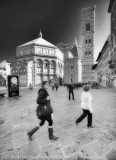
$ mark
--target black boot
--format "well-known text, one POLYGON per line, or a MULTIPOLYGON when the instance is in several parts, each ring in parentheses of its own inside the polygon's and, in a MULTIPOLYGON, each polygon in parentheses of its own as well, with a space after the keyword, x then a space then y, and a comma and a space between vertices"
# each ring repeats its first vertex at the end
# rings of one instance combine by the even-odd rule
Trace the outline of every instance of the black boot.
POLYGON ((53 133, 53 128, 48 128, 49 135, 49 139, 52 140, 58 140, 58 137, 54 136, 53 133))
POLYGON ((29 137, 29 140, 32 141, 33 139, 32 140, 32 136, 39 128, 40 127, 36 127, 34 128, 29 132, 27 133, 29 137))

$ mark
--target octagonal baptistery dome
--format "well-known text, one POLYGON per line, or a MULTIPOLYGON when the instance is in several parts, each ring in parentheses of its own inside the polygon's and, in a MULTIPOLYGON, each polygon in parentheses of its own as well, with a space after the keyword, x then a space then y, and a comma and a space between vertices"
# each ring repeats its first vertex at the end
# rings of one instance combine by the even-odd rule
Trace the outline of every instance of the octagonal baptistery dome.
POLYGON ((36 85, 40 83, 44 80, 48 80, 52 79, 56 77, 60 77, 63 78, 64 70, 63 72, 64 64, 64 56, 63 54, 57 47, 46 40, 42 38, 42 35, 41 30, 37 39, 31 41, 17 47, 16 50, 16 55, 15 62, 21 62, 26 61, 27 63, 27 70, 28 76, 26 76, 30 78, 27 78, 32 80, 28 80, 27 85, 28 83, 27 87, 30 83, 33 83, 35 85, 36 85), (33 80, 33 75, 35 76, 33 80), (33 70, 31 69, 29 68, 33 68, 33 70), (33 73, 34 71, 35 73, 34 75, 33 73), (31 73, 32 72, 32 75, 31 73))
MULTIPOLYGON (((31 41, 17 47, 16 56, 16 57, 27 56, 31 55, 35 55, 46 56, 44 55, 49 56, 57 56, 57 53, 55 53, 59 51, 55 51, 59 49, 57 47, 46 40, 42 38, 42 35, 41 30, 37 39, 31 41)), ((63 56, 62 56, 61 57, 62 61, 63 59, 62 60, 63 56)), ((64 55, 63 54, 63 53, 60 54, 64 55)))

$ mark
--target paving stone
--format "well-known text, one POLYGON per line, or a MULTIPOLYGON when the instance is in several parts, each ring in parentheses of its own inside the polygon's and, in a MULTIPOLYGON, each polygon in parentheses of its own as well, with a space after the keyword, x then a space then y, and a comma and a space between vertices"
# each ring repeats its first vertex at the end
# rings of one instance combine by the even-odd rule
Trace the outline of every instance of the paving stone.
POLYGON ((1 160, 19 160, 18 151, 17 149, 14 150, 5 152, 2 154, 1 155, 1 160))
POLYGON ((47 151, 46 150, 46 154, 50 159, 51 160, 62 160, 63 156, 61 150, 59 148, 53 147, 55 148, 52 148, 47 151))
POLYGON ((78 153, 77 153, 73 155, 68 157, 64 157, 63 160, 89 160, 84 158, 83 159, 82 155, 81 155, 78 153))
POLYGON ((62 131, 57 133, 57 135, 59 138, 68 137, 70 136, 70 133, 68 131, 64 130, 62 131))
POLYGON ((42 152, 45 152, 51 148, 55 147, 55 146, 52 142, 51 144, 45 145, 41 148, 42 152))
POLYGON ((0 153, 2 153, 6 151, 9 151, 13 149, 12 138, 12 136, 7 136, 9 137, 0 138, 0 153))
POLYGON ((41 137, 45 135, 48 135, 48 126, 44 125, 45 126, 40 127, 38 131, 35 133, 37 137, 41 137))
POLYGON ((47 157, 46 153, 42 153, 42 152, 37 155, 38 156, 33 156, 28 159, 29 160, 50 160, 48 156, 47 157))
POLYGON ((112 141, 109 145, 109 147, 115 150, 116 150, 116 140, 114 141, 112 141))
POLYGON ((87 132, 86 130, 85 132, 77 134, 73 136, 71 136, 73 140, 78 148, 84 145, 94 141, 95 139, 94 135, 93 134, 89 134, 88 130, 87 132))
POLYGON ((116 129, 112 129, 109 131, 114 141, 115 139, 116 141, 116 129))
POLYGON ((73 123, 70 123, 63 125, 62 128, 67 130, 73 128, 74 126, 74 124, 73 123))
POLYGON ((62 147, 63 147, 70 144, 74 143, 71 137, 63 137, 65 138, 60 138, 59 141, 60 142, 62 147))
POLYGON ((110 152, 106 154, 106 159, 109 160, 116 160, 116 150, 111 150, 110 152))
POLYGON ((57 133, 62 131, 62 128, 60 127, 55 126, 54 128, 53 126, 54 133, 56 133, 57 135, 57 133))
POLYGON ((51 143, 51 142, 48 137, 48 135, 44 135, 46 136, 39 137, 37 138, 39 142, 41 148, 45 145, 47 145, 51 143))
POLYGON ((26 133, 22 132, 20 133, 14 134, 13 137, 13 147, 14 149, 19 148, 26 144, 27 142, 27 138, 26 133))
POLYGON ((58 139, 58 141, 51 140, 51 143, 57 148, 61 148, 61 144, 58 139))
POLYGON ((70 144, 72 145, 68 145, 64 147, 63 146, 63 150, 64 152, 66 157, 69 156, 70 156, 77 153, 78 151, 78 149, 76 145, 74 144, 70 144))
POLYGON ((84 146, 80 148, 79 147, 79 152, 80 152, 83 158, 88 158, 89 160, 92 156, 93 157, 95 158, 96 156, 95 151, 94 153, 88 145, 87 145, 85 146, 84 146))
POLYGON ((5 123, 5 121, 1 119, 0 120, 0 125, 5 123))
POLYGON ((112 131, 108 132, 110 131, 107 131, 103 132, 97 135, 97 139, 102 142, 104 143, 108 143, 107 144, 111 142, 116 139, 115 136, 115 132, 110 132, 112 131))
POLYGON ((29 159, 29 158, 37 155, 41 152, 39 144, 37 140, 35 141, 33 141, 25 145, 19 149, 19 157, 21 160, 25 159, 29 159))
POLYGON ((13 128, 13 134, 20 133, 20 132, 24 132, 25 130, 25 126, 22 125, 22 126, 19 125, 13 128))
POLYGON ((12 136, 13 131, 11 130, 8 131, 1 136, 0 138, 3 139, 1 138, 6 138, 10 136, 12 136))
POLYGON ((99 156, 101 156, 110 150, 110 149, 107 144, 103 144, 102 142, 98 141, 95 142, 91 144, 90 143, 90 147, 93 151, 94 150, 95 153, 99 156))
POLYGON ((11 126, 9 125, 3 124, 1 125, 0 126, 0 137, 3 137, 3 135, 10 131, 11 131, 11 126))

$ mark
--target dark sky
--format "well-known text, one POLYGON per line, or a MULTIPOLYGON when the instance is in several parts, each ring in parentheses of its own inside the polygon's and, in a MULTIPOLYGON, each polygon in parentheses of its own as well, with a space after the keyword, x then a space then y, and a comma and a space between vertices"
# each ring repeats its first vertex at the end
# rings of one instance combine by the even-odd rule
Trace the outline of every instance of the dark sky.
POLYGON ((72 44, 74 43, 74 38, 76 37, 79 44, 80 44, 80 39, 81 19, 80 10, 83 8, 88 7, 94 4, 96 5, 96 45, 97 49, 96 54, 97 55, 101 48, 104 42, 109 32, 110 19, 109 21, 110 14, 107 13, 108 6, 109 4, 109 0, 0 0, 0 62, 5 59, 8 61, 14 60, 16 53, 16 47, 37 38, 40 29, 42 30, 43 38, 55 45, 59 43, 72 44), (105 28, 106 30, 102 37, 99 37, 103 32, 105 28), (100 42, 100 45, 97 44, 100 42))

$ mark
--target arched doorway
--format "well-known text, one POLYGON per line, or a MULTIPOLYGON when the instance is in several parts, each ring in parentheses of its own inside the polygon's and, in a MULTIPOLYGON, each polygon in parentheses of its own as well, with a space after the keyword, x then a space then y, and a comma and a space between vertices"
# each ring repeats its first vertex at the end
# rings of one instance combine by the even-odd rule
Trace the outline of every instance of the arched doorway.
POLYGON ((50 64, 48 60, 44 60, 43 65, 43 80, 45 81, 49 81, 49 64, 50 64))
POLYGON ((20 67, 19 72, 19 86, 26 87, 27 85, 27 71, 25 67, 20 67))
POLYGON ((51 62, 50 73, 52 74, 56 74, 56 62, 52 60, 51 62))
POLYGON ((36 79, 36 80, 35 84, 38 85, 42 82, 42 78, 43 68, 43 63, 41 59, 39 59, 38 58, 37 63, 36 76, 37 74, 36 79))

